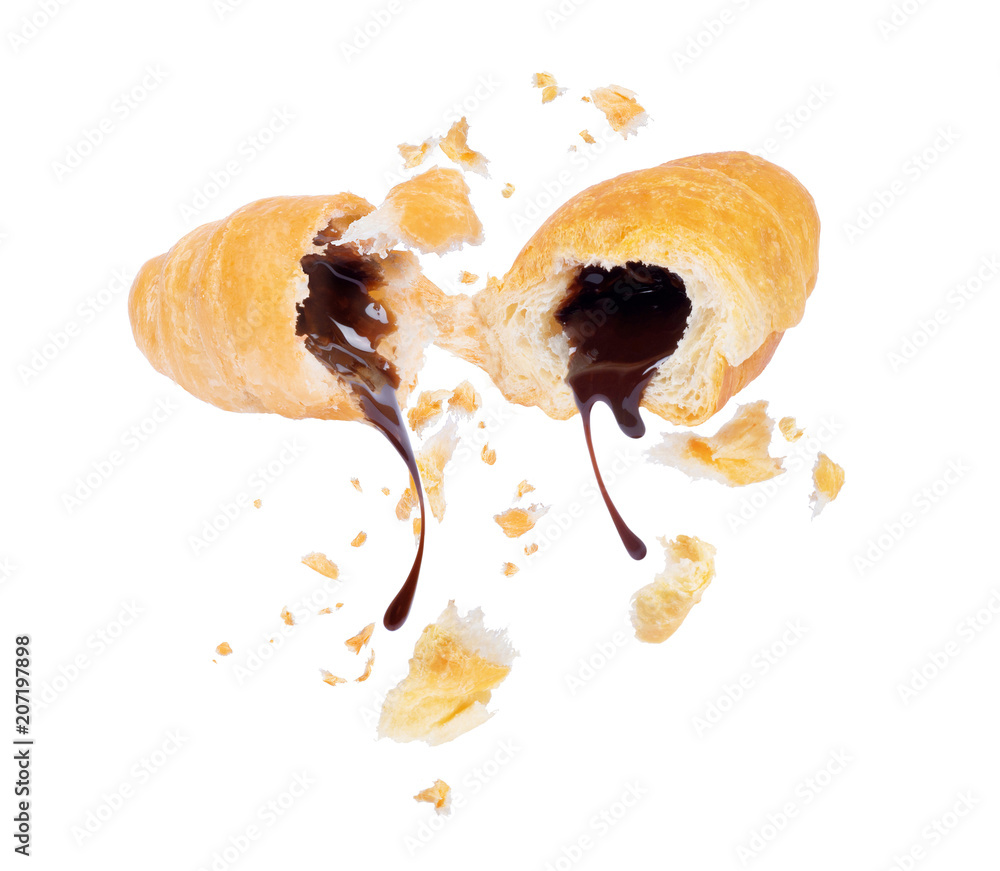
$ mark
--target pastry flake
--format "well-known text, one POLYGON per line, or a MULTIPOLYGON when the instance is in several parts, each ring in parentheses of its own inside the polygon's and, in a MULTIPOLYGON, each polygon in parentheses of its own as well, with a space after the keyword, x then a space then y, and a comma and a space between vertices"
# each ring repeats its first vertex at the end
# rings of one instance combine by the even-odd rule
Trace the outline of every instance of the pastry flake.
POLYGON ((367 534, 363 531, 359 531, 359 532, 350 543, 352 547, 360 547, 366 542, 367 538, 367 534))
POLYGON ((360 482, 358 478, 355 477, 350 479, 352 485, 359 493, 363 491, 360 482))
POLYGON ((337 565, 327 558, 325 554, 318 552, 312 552, 302 557, 301 562, 312 569, 328 578, 335 580, 339 578, 339 569, 337 565))
POLYGON ((411 478, 410 484, 403 492, 397 503, 395 510, 396 515, 399 520, 408 520, 412 511, 418 501, 415 487, 411 478))
POLYGON ((591 135, 587 129, 580 130, 579 136, 588 144, 596 144, 596 139, 591 135))
POLYGON ((812 516, 817 517, 829 503, 836 499, 845 481, 845 473, 843 468, 831 460, 826 454, 819 452, 813 470, 813 480, 815 489, 809 500, 813 510, 812 516))
POLYGON ((379 736, 402 742, 421 740, 431 745, 448 742, 488 720, 493 715, 487 708, 492 693, 508 675, 516 652, 509 643, 504 630, 490 630, 485 627, 483 611, 477 607, 461 618, 452 600, 435 623, 426 626, 416 643, 407 676, 385 696, 378 727, 379 736))
POLYGON ((344 679, 339 677, 324 669, 319 669, 322 680, 330 686, 334 686, 348 682, 344 679))
POLYGON ((453 124, 448 133, 440 142, 441 150, 454 162, 466 170, 474 172, 488 178, 488 159, 482 154, 470 148, 467 142, 469 127, 466 117, 460 119, 453 124))
POLYGON ((769 449, 774 422, 766 413, 767 401, 760 401, 739 406, 731 420, 720 428, 714 436, 703 437, 688 433, 664 433, 661 443, 650 448, 649 455, 655 461, 678 469, 694 479, 706 478, 731 486, 742 486, 767 480, 784 472, 782 459, 770 456, 769 449))
POLYGON ((504 562, 501 568, 502 572, 506 577, 510 577, 517 573, 519 570, 518 566, 511 562, 504 562))
POLYGON ((551 73, 543 72, 533 74, 532 83, 534 87, 542 89, 542 103, 544 104, 552 101, 562 94, 566 92, 567 88, 559 87, 555 78, 551 73))
POLYGON ((495 464, 496 460, 496 451, 490 448, 487 442, 483 447, 481 453, 481 457, 484 463, 491 466, 495 464))
POLYGON ((254 500, 253 504, 256 509, 260 509, 262 505, 262 500, 258 498, 254 500))
POLYGON ((407 412, 407 419, 411 429, 419 436, 428 427, 439 421, 445 411, 444 403, 453 395, 447 390, 421 391, 416 403, 407 412))
POLYGON ((446 507, 444 492, 444 478, 445 468, 451 459, 459 440, 457 425, 453 419, 449 419, 445 426, 429 438, 417 455, 417 463, 423 483, 425 494, 433 516, 440 522, 443 518, 446 507))
POLYGON ((661 536, 660 541, 664 547, 666 559, 664 570, 651 583, 637 591, 632 600, 631 617, 637 640, 649 643, 662 643, 677 630, 694 605, 698 603, 715 574, 714 558, 716 551, 713 546, 695 537, 681 535, 672 541, 661 536))
POLYGON ((474 414, 481 406, 482 399, 480 395, 468 380, 464 380, 452 391, 448 403, 449 411, 461 412, 468 416, 474 414))
POLYGON ((642 106, 637 102, 635 92, 617 85, 611 85, 590 91, 594 105, 604 114, 613 130, 626 138, 648 123, 649 117, 642 106))
POLYGON ((527 557, 537 552, 539 548, 537 543, 532 543, 524 547, 524 552, 527 557))
POLYGON ((794 442, 799 440, 804 434, 804 430, 798 427, 795 418, 786 416, 781 418, 778 423, 779 430, 784 438, 789 442, 794 442))
POLYGON ((375 659, 375 651, 372 649, 366 662, 363 673, 359 677, 355 678, 355 682, 364 682, 370 677, 375 659))
POLYGON ((283 607, 280 616, 282 620, 286 625, 290 626, 295 625, 294 615, 289 611, 287 607, 283 607))
POLYGON ((459 283, 466 285, 475 284, 479 279, 478 275, 465 270, 462 270, 459 274, 458 279, 459 283))
POLYGON ((397 246, 440 255, 459 249, 466 244, 479 245, 483 240, 483 227, 470 202, 468 185, 458 170, 434 167, 393 187, 382 204, 375 210, 353 222, 343 236, 342 243, 355 245, 363 254, 377 253, 382 256, 397 246))
POLYGON ((375 627, 375 623, 370 623, 354 636, 345 642, 345 646, 352 650, 356 655, 360 653, 361 649, 368 644, 372 636, 375 627))
POLYGON ((534 504, 526 508, 511 508, 494 516, 494 520, 501 528, 504 534, 510 538, 516 538, 521 536, 533 529, 538 520, 547 513, 550 507, 539 504, 534 504))
POLYGON ((509 199, 515 191, 515 186, 508 182, 504 186, 501 190, 501 194, 505 199, 509 199))
POLYGON ((222 656, 227 656, 232 654, 232 648, 228 642, 223 642, 216 647, 216 653, 222 656))
POLYGON ((398 150, 404 161, 404 168, 411 169, 421 165, 432 148, 440 142, 436 137, 431 137, 419 145, 414 145, 403 143, 398 146, 398 150))
POLYGON ((528 493, 534 491, 535 487, 528 482, 526 478, 517 485, 517 498, 521 498, 528 493))
POLYGON ((432 786, 419 792, 414 797, 415 801, 431 803, 434 807, 437 814, 446 814, 450 813, 451 807, 451 788, 447 783, 437 778, 432 786))

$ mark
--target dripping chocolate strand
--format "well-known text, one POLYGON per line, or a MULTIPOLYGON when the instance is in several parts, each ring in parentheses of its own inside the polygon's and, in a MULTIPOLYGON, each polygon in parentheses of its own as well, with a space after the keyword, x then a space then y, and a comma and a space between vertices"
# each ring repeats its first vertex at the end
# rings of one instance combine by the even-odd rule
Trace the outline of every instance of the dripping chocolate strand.
POLYGON ((573 347, 567 379, 582 417, 587 446, 602 496, 628 553, 636 560, 646 556, 646 546, 621 518, 602 479, 592 441, 591 410, 599 400, 609 405, 623 434, 639 439, 646 431, 639 410, 643 392, 661 363, 675 351, 685 331, 692 308, 682 278, 666 269, 634 262, 608 269, 590 265, 581 269, 568 288, 567 300, 556 314, 573 347))

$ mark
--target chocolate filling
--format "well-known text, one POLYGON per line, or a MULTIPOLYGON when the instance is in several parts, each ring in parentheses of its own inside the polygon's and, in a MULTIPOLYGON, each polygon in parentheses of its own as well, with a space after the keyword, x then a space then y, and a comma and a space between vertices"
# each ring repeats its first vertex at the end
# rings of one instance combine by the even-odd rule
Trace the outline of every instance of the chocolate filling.
MULTIPOLYGON (((302 257, 301 266, 308 278, 309 295, 297 308, 296 335, 304 336, 307 349, 328 369, 347 383, 358 400, 366 421, 386 437, 407 465, 418 495, 422 520, 424 516, 424 498, 418 467, 396 398, 399 376, 393 365, 375 350, 381 341, 396 329, 391 313, 379 300, 383 277, 378 263, 361 256, 354 249, 336 245, 334 237, 320 234, 315 240, 317 245, 326 244, 325 252, 302 257)), ((409 575, 385 613, 383 623, 388 630, 395 630, 404 624, 412 605, 423 557, 425 525, 422 521, 417 553, 409 575)))
POLYGON ((567 379, 582 417, 587 446, 599 487, 613 521, 630 556, 638 560, 646 556, 646 546, 625 523, 613 503, 598 468, 591 433, 591 410, 597 401, 608 403, 622 432, 633 439, 641 437, 646 429, 638 411, 642 394, 660 364, 674 352, 684 334, 692 308, 682 278, 666 269, 633 261, 609 269, 589 265, 581 269, 569 285, 566 301, 555 314, 573 347, 567 379))

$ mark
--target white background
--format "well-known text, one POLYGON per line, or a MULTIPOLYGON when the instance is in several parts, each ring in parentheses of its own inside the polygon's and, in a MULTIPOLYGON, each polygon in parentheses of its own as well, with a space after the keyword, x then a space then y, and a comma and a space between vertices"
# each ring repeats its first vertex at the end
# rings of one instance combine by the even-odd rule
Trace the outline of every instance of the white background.
MULTIPOLYGON (((997 7, 984 2, 871 3, 578 1, 552 5, 401 0, 369 44, 345 52, 388 4, 71 2, 57 7, 17 0, 4 6, 0 346, 3 350, 0 652, 12 664, 15 634, 32 635, 34 694, 34 856, 24 866, 42 868, 612 868, 890 869, 917 847, 922 869, 995 868, 1000 781, 997 690, 1000 608, 996 562, 996 344, 998 228, 997 7), (482 390, 495 467, 478 460, 482 431, 470 428, 449 473, 445 522, 430 524, 424 575, 412 618, 398 634, 377 629, 372 680, 329 688, 317 668, 354 678, 363 664, 342 642, 380 614, 410 565, 413 537, 392 511, 406 474, 387 444, 364 426, 228 414, 195 400, 155 372, 133 347, 121 279, 193 227, 264 195, 353 191, 377 203, 402 172, 395 146, 444 131, 461 112, 469 117, 472 145, 491 158, 492 179, 469 178, 488 242, 425 266, 449 290, 459 270, 502 275, 537 224, 569 195, 616 173, 707 150, 758 150, 789 169, 814 193, 823 222, 820 278, 803 320, 740 400, 762 399, 806 425, 811 440, 773 448, 790 455, 786 476, 736 491, 636 460, 667 426, 652 418, 644 444, 629 443, 600 411, 595 436, 607 467, 623 451, 628 471, 612 483, 621 510, 652 547, 644 563, 628 560, 593 492, 578 420, 554 422, 535 409, 511 408, 474 368, 432 351, 420 383, 434 389, 471 377, 482 390), (487 724, 441 748, 373 740, 380 695, 400 677, 419 632, 452 598, 507 630, 520 655, 487 724), (656 535, 696 534, 718 547, 718 576, 680 631, 663 646, 623 641, 629 596, 663 566, 656 535), (581 95, 612 82, 636 90, 654 122, 625 143, 581 95), (510 542, 492 522, 527 477, 551 512, 530 537, 510 542), (842 497, 811 522, 809 471, 818 446, 847 469, 842 497), (262 498, 198 556, 190 539, 240 495, 262 498), (410 797, 439 777, 452 784, 463 803, 444 824, 410 797), (325 550, 344 570, 330 590, 298 558, 325 550), (549 69, 571 92, 543 107, 530 75, 549 69), (75 505, 65 499, 117 449, 122 461, 75 505), (946 665, 907 703, 899 692, 935 656, 946 665), (284 605, 309 617, 275 650, 284 605), (271 484, 254 473, 279 457, 286 441, 299 445, 271 484), (252 139, 278 112, 289 118, 277 135, 252 139), (291 805, 285 792, 297 775, 310 785, 291 805), (618 819, 620 798, 631 789, 642 797, 618 819), (530 540, 552 542, 529 561, 521 549, 530 540), (965 795, 974 808, 962 818, 946 816, 965 795), (345 603, 336 615, 314 616, 324 601, 345 603), (173 733, 181 737, 176 752, 154 756, 173 733), (104 818, 93 835, 80 836, 91 814, 104 818), (512 579, 499 573, 504 559, 522 566, 512 579), (588 149, 576 134, 586 127, 599 139, 588 149), (360 528, 370 537, 360 550, 348 544, 360 528), (235 652, 214 664, 221 640, 235 652), (229 160, 240 171, 216 183, 229 160), (576 504, 583 516, 559 526, 576 504)), ((14 814, 9 761, 0 798, 4 821, 14 814)), ((13 738, 13 705, 3 702, 3 739, 13 738)), ((4 868, 14 844, 4 823, 4 868)), ((730 418, 734 401, 704 431, 730 418)))

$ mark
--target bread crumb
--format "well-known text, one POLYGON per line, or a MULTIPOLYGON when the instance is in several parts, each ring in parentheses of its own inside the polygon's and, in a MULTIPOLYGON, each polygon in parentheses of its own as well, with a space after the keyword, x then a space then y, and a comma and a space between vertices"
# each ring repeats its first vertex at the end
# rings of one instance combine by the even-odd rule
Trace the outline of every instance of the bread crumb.
POLYGON ((489 178, 488 160, 483 154, 469 148, 467 140, 469 129, 467 118, 463 117, 453 124, 448 133, 440 143, 441 150, 454 162, 465 169, 489 178))
POLYGON ((408 520, 412 511, 418 501, 414 484, 411 477, 409 486, 405 489, 397 503, 395 511, 396 515, 399 520, 408 520))
POLYGON ((318 615, 322 615, 331 614, 333 610, 332 608, 328 607, 322 609, 317 612, 318 615))
POLYGON ((515 191, 515 186, 509 182, 504 185, 501 191, 502 196, 505 198, 510 198, 515 191))
POLYGON ((809 500, 813 510, 813 517, 818 516, 826 506, 837 497, 845 481, 845 473, 843 468, 831 460, 826 454, 819 452, 813 470, 813 480, 815 489, 809 500))
POLYGON ((216 653, 222 656, 227 656, 232 654, 232 648, 228 642, 223 642, 216 647, 216 653))
POLYGON ((375 651, 372 649, 366 662, 363 673, 355 679, 355 682, 364 682, 370 677, 375 659, 375 651))
POLYGON ((324 682, 332 686, 337 686, 335 685, 346 683, 345 679, 336 676, 327 670, 323 669, 319 669, 320 673, 324 682))
POLYGON ((596 139, 591 135, 587 129, 583 129, 579 134, 583 141, 589 144, 596 144, 596 139))
POLYGON ((342 244, 354 244, 364 254, 376 253, 383 257, 390 249, 398 246, 441 255, 460 248, 465 244, 478 245, 483 241, 483 227, 469 200, 469 187, 459 171, 435 167, 393 186, 380 207, 350 224, 342 239, 342 244))
POLYGON ((353 487, 359 492, 363 492, 358 478, 351 478, 350 481, 353 487))
POLYGON ((367 645, 371 638, 375 627, 375 623, 371 623, 366 626, 356 635, 344 642, 345 646, 352 650, 355 654, 359 654, 362 648, 367 645))
POLYGON ((407 169, 412 169, 422 164, 427 155, 434 146, 438 144, 439 139, 431 137, 419 145, 414 145, 403 143, 398 146, 398 150, 404 161, 404 167, 407 169))
POLYGON ((676 468, 693 478, 706 478, 731 486, 742 486, 767 480, 784 472, 782 459, 770 456, 769 449, 774 422, 766 413, 767 401, 760 401, 739 406, 731 420, 720 428, 714 436, 702 437, 687 433, 664 433, 661 442, 649 449, 649 455, 653 460, 676 468))
POLYGON ((784 417, 779 420, 778 425, 779 429, 786 441, 791 442, 798 441, 804 434, 804 430, 798 427, 794 417, 784 417))
POLYGON ((381 487, 381 491, 384 495, 389 496, 390 492, 389 488, 385 487, 381 487))
POLYGON ((287 607, 283 607, 281 614, 281 618, 285 624, 290 626, 295 625, 294 617, 287 607))
POLYGON ((470 416, 481 407, 481 397, 469 380, 463 380, 452 392, 447 404, 450 411, 462 412, 470 416))
POLYGON ((524 554, 528 556, 533 554, 538 551, 538 543, 532 543, 524 547, 524 554))
POLYGON ((459 274, 458 281, 462 284, 468 285, 475 284, 479 279, 479 275, 463 270, 459 274))
POLYGON ((582 102, 590 103, 591 102, 591 98, 587 96, 580 97, 582 102))
POLYGON ((493 715, 487 708, 492 692, 508 675, 516 652, 509 643, 504 630, 490 630, 485 627, 483 611, 478 607, 461 618, 452 600, 436 622, 426 626, 417 641, 407 676, 386 695, 379 720, 378 735, 400 742, 422 740, 433 746, 448 742, 486 721, 493 715))
POLYGON ((447 783, 437 778, 432 787, 423 790, 414 796, 414 799, 419 802, 425 802, 433 804, 437 814, 446 815, 450 813, 451 805, 451 788, 447 783))
POLYGON ((504 562, 502 565, 502 572, 505 576, 510 577, 517 573, 519 569, 516 565, 511 562, 504 562))
POLYGON ((352 547, 360 547, 366 542, 367 538, 367 534, 363 531, 359 531, 359 532, 350 543, 352 547))
POLYGON ((664 536, 659 539, 665 550, 666 562, 663 571, 648 585, 637 591, 632 600, 631 618, 637 640, 649 643, 660 643, 670 637, 679 627, 694 605, 698 603, 715 574, 714 558, 716 551, 714 547, 695 537, 680 535, 671 542, 664 536))
POLYGON ((501 528, 506 536, 510 538, 517 538, 531 530, 539 519, 547 513, 550 507, 539 504, 533 504, 527 509, 514 507, 494 516, 494 520, 501 528))
POLYGON ((641 105, 637 102, 635 92, 617 85, 611 85, 591 91, 594 105, 603 112, 613 130, 626 138, 648 123, 649 117, 641 105))
POLYGON ((255 508, 259 509, 262 505, 262 501, 259 498, 254 500, 253 504, 255 508))
POLYGON ((552 101, 557 97, 566 92, 567 88, 559 88, 555 78, 551 73, 543 72, 533 74, 532 83, 534 87, 542 89, 542 103, 544 104, 552 101))
POLYGON ((481 457, 484 463, 491 466, 495 464, 496 460, 496 451, 490 448, 487 442, 483 447, 481 453, 481 457))
POLYGON ((451 392, 447 390, 421 391, 415 404, 407 412, 407 419, 410 427, 417 435, 421 435, 424 430, 438 421, 443 415, 445 410, 444 403, 451 396, 451 392))
POLYGON ((517 498, 521 498, 528 493, 534 491, 535 487, 528 482, 526 478, 517 485, 517 498))
POLYGON ((482 429, 486 429, 486 425, 484 421, 479 421, 478 426, 478 428, 482 429))
POLYGON ((429 438, 417 455, 417 462, 428 504, 433 515, 439 522, 443 519, 446 507, 444 492, 444 475, 446 467, 451 459, 459 440, 455 419, 449 419, 445 426, 429 438))
POLYGON ((325 554, 318 552, 313 552, 302 557, 301 562, 315 571, 331 579, 337 580, 339 576, 339 569, 337 565, 327 558, 325 554))

